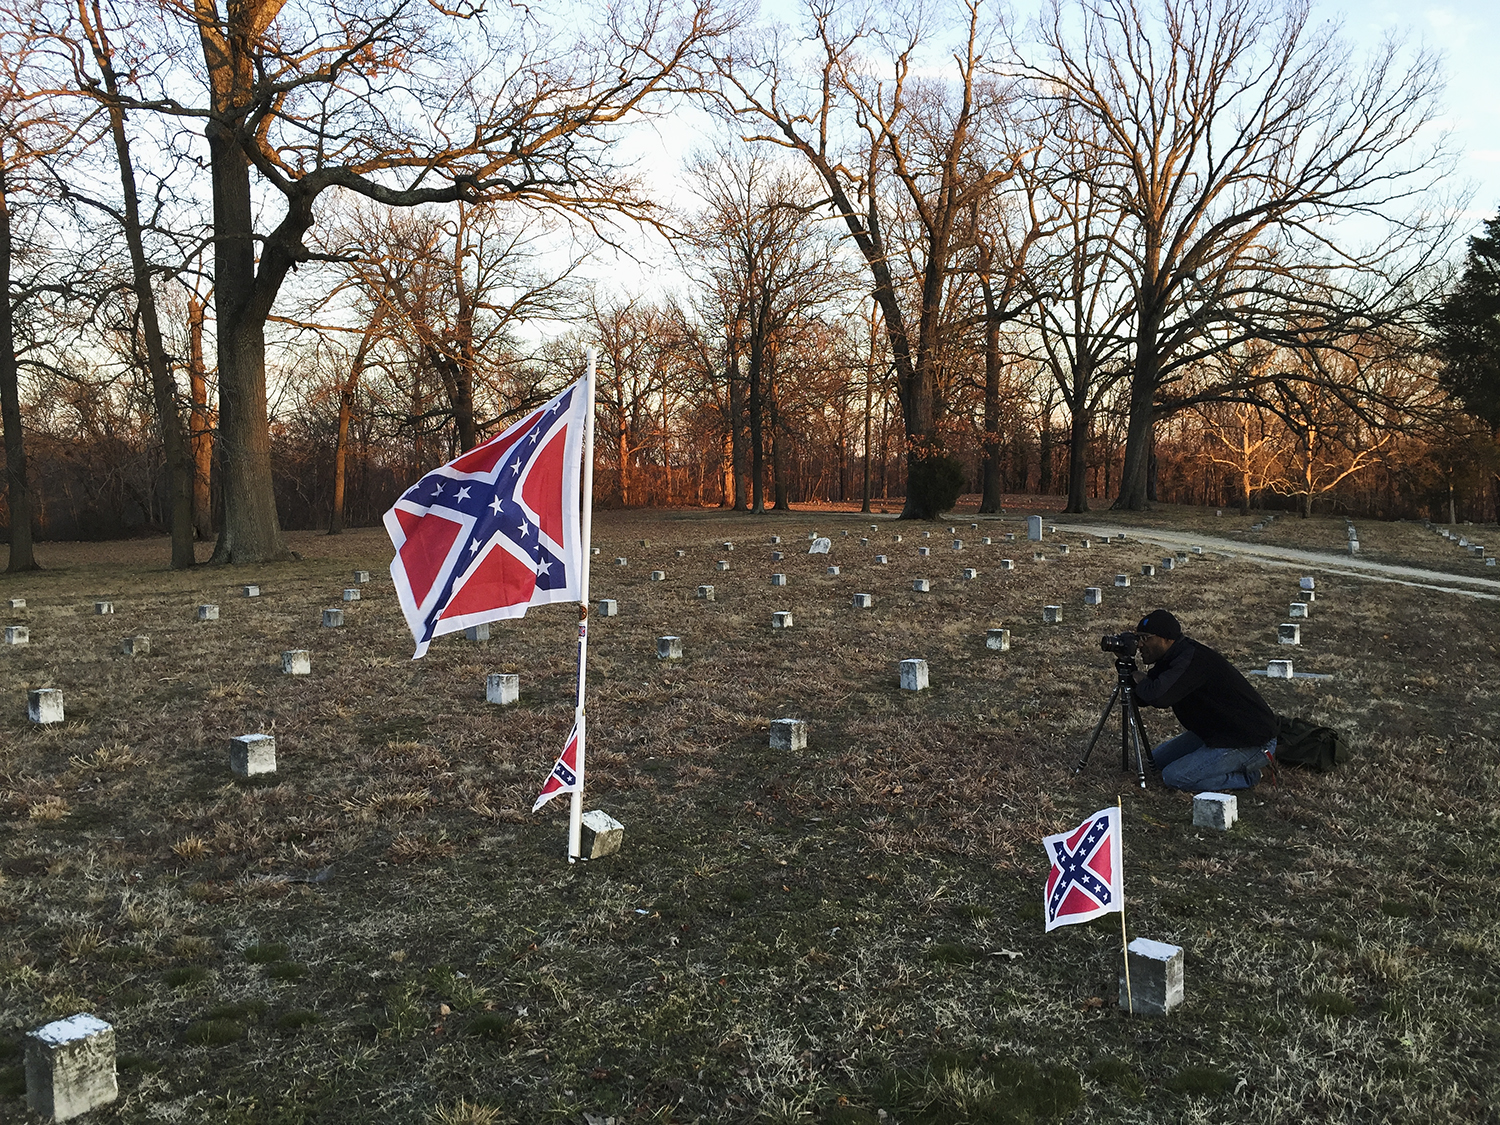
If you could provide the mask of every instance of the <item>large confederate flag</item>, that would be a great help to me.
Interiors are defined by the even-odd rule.
[[[587,402],[581,381],[502,433],[427,474],[398,500],[383,520],[397,552],[390,567],[402,609],[416,641],[415,659],[424,655],[433,638],[486,622],[523,616],[531,605],[581,600],[583,564],[580,513],[580,473]]]

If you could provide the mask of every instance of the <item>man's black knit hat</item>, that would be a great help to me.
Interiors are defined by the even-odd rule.
[[[1136,627],[1137,634],[1150,634],[1174,641],[1181,639],[1183,632],[1179,623],[1173,614],[1164,609],[1156,609],[1147,614]]]

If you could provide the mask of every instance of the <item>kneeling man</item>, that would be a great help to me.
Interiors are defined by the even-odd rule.
[[[1218,652],[1184,635],[1178,620],[1164,608],[1151,611],[1136,627],[1140,655],[1151,667],[1149,672],[1137,672],[1135,694],[1140,705],[1171,709],[1186,732],[1156,745],[1152,756],[1166,786],[1191,792],[1249,789],[1257,784],[1263,769],[1275,759],[1277,721],[1268,705],[1247,679]]]

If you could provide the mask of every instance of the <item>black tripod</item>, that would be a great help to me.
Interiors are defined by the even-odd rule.
[[[1084,753],[1072,771],[1076,775],[1085,767],[1115,704],[1119,700],[1121,713],[1121,770],[1129,770],[1132,742],[1134,749],[1136,771],[1140,787],[1146,788],[1146,763],[1155,764],[1151,756],[1151,743],[1140,717],[1134,689],[1133,673],[1138,669],[1133,659],[1116,657],[1117,682]]]

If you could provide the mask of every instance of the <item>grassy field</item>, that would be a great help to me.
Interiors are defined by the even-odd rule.
[[[589,800],[627,825],[622,854],[587,866],[564,863],[566,801],[528,812],[571,722],[576,612],[560,606],[494,629],[487,644],[446,637],[413,663],[380,531],[290,536],[299,562],[167,573],[163,542],[39,546],[44,573],[0,578],[0,598],[27,599],[2,622],[29,626],[30,644],[0,650],[0,1120],[24,1120],[23,1033],[52,1018],[90,1010],[116,1025],[122,1097],[99,1121],[332,1122],[1491,1122],[1500,1120],[1500,863],[1500,603],[1331,574],[1321,577],[1295,665],[1332,681],[1257,681],[1274,708],[1344,728],[1358,756],[1332,776],[1293,772],[1240,798],[1240,824],[1224,836],[1191,827],[1190,797],[1132,783],[1107,740],[1081,775],[1070,773],[1113,683],[1099,640],[1161,604],[1245,670],[1289,654],[1276,640],[1300,572],[1209,554],[1147,579],[1139,571],[1163,553],[1138,542],[1085,546],[1061,516],[1036,561],[1019,515],[922,527],[843,511],[749,518],[697,512],[598,514],[593,594],[620,602],[591,632]],[[1129,932],[1185,946],[1187,1005],[1164,1020],[1124,1016],[1117,1005],[1119,919],[1041,932],[1042,836],[1068,826],[1123,797]],[[1238,514],[1161,509],[1136,521],[1342,553],[1344,521],[1284,517],[1259,534]],[[1360,522],[1369,557],[1495,576],[1418,525]],[[258,730],[277,737],[279,773],[246,783],[229,775],[225,739]],[[27,689],[62,689],[68,721],[46,728],[26,721]],[[374,572],[342,630],[319,627],[356,567]],[[770,720],[805,718],[810,748],[794,757],[767,749]],[[503,710],[484,703],[484,674],[519,672],[521,703]],[[898,661],[927,659],[932,690],[899,692]],[[312,676],[282,676],[281,651],[311,649]],[[667,632],[684,638],[681,663],[658,662],[654,640]],[[812,531],[833,537],[832,557],[805,554]],[[150,655],[123,656],[122,638],[149,635]],[[1009,653],[985,648],[992,627],[1011,629]],[[1146,712],[1154,737],[1176,732],[1169,714]],[[1103,607],[1083,606],[1084,586],[1106,587]],[[1063,624],[1043,626],[1042,605],[1062,605]],[[198,604],[218,603],[219,621],[196,621]],[[794,613],[793,629],[771,629],[775,610]]]

